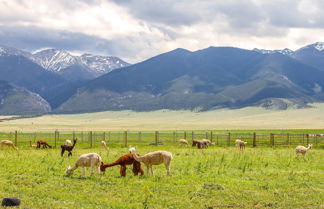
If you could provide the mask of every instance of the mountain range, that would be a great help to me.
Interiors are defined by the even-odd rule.
[[[34,92],[38,94],[48,102],[53,113],[72,113],[130,109],[138,111],[145,111],[161,109],[189,109],[197,111],[214,109],[222,107],[237,108],[253,105],[274,109],[285,109],[292,106],[299,108],[306,107],[309,102],[323,101],[324,73],[324,43],[318,42],[293,51],[289,49],[277,50],[270,50],[258,49],[248,50],[232,47],[211,47],[196,51],[191,51],[179,48],[156,56],[142,62],[131,65],[116,57],[97,56],[86,54],[75,56],[65,50],[49,49],[33,53],[7,47],[0,47],[0,70],[1,80],[5,80]]]

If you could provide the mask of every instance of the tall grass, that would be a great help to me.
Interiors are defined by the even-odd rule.
[[[127,148],[111,148],[108,152],[97,149],[81,149],[77,147],[72,158],[60,157],[58,149],[42,150],[25,149],[17,151],[9,150],[0,151],[0,197],[13,196],[21,198],[23,208],[162,208],[264,208],[268,207],[281,208],[323,208],[324,178],[324,150],[315,149],[308,152],[305,158],[296,159],[292,149],[248,148],[242,152],[234,148],[224,148],[212,147],[204,150],[200,150],[189,147],[166,146],[162,147],[148,146],[141,146],[137,148],[140,154],[159,149],[171,151],[174,156],[171,166],[172,176],[167,177],[164,165],[154,166],[155,176],[133,176],[129,166],[126,178],[119,177],[119,166],[108,168],[105,175],[89,177],[89,169],[86,178],[81,178],[79,169],[70,177],[65,176],[64,171],[68,165],[73,165],[80,154],[91,152],[98,152],[105,162],[112,162],[122,155],[128,153]]]

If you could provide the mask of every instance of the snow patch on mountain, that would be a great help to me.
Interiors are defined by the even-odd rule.
[[[253,50],[260,53],[265,54],[271,54],[278,53],[290,56],[291,55],[295,52],[294,51],[287,48],[279,50],[272,50],[260,49],[254,48]]]

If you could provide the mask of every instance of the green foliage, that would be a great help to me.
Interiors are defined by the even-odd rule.
[[[324,169],[323,161],[324,155],[324,150],[313,149],[308,152],[304,160],[295,158],[294,149],[247,148],[242,152],[235,148],[226,148],[212,147],[203,150],[187,147],[166,146],[162,147],[150,146],[139,146],[138,151],[140,155],[159,149],[171,151],[174,156],[171,166],[171,176],[167,178],[165,169],[163,165],[154,166],[155,176],[132,176],[131,167],[127,167],[127,176],[123,179],[119,174],[119,166],[108,168],[105,175],[90,177],[88,168],[85,178],[80,178],[81,170],[77,169],[70,177],[65,176],[65,170],[68,165],[73,165],[80,154],[91,152],[96,152],[102,156],[104,162],[111,162],[117,159],[120,155],[128,153],[128,148],[111,148],[108,153],[101,149],[83,149],[77,148],[71,158],[60,157],[58,149],[39,150],[21,149],[19,151],[7,150],[0,151],[0,197],[13,196],[21,198],[23,208],[143,208],[264,208],[268,207],[283,208],[319,208],[323,206],[323,198],[324,187],[323,183]]]

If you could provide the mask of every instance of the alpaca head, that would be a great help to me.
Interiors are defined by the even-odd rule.
[[[129,150],[130,153],[132,154],[136,154],[136,148],[134,147],[130,147]]]
[[[103,162],[101,162],[100,169],[100,171],[104,173],[106,169],[106,167],[105,167]]]
[[[244,145],[248,144],[246,143],[248,142],[244,142]]]
[[[308,149],[312,149],[313,144],[312,146],[312,144],[308,144]]]
[[[68,166],[66,170],[66,174],[69,175],[73,173],[73,169],[72,171],[71,166]]]

